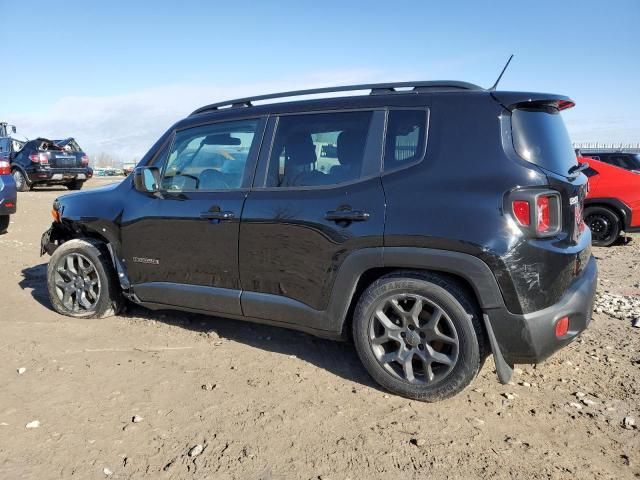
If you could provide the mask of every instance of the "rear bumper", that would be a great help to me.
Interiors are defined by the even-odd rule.
[[[526,314],[512,314],[505,308],[493,309],[486,311],[502,354],[507,362],[512,365],[518,363],[539,363],[561,348],[573,341],[580,333],[586,329],[591,320],[597,283],[597,267],[595,258],[591,257],[587,265],[580,276],[573,282],[558,302],[544,309]],[[564,316],[569,316],[569,331],[565,336],[557,338],[555,334],[555,326],[557,321]]]
[[[92,177],[92,170],[85,168],[56,168],[54,169],[41,169],[28,172],[26,173],[30,184],[37,183],[59,184],[66,183],[77,180],[83,181]]]
[[[0,215],[8,215],[16,213],[17,193],[15,183],[11,175],[0,175]]]

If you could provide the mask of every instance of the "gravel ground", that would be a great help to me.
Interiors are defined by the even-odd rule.
[[[426,404],[397,397],[377,389],[360,365],[352,347],[281,329],[190,314],[149,312],[137,307],[123,315],[103,320],[78,320],[57,315],[50,308],[45,286],[46,257],[38,257],[39,237],[48,226],[51,201],[63,191],[51,189],[19,194],[19,209],[7,234],[0,237],[0,385],[0,479],[204,478],[229,479],[508,478],[537,479],[640,478],[640,328],[632,327],[640,293],[640,237],[635,236],[629,244],[595,250],[601,274],[596,315],[583,337],[542,364],[518,366],[511,385],[499,385],[490,359],[476,380],[458,397],[436,404]],[[88,188],[109,180],[94,179]]]

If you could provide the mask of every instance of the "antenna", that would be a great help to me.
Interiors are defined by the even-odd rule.
[[[495,91],[497,86],[510,63],[514,56],[512,53],[505,65],[496,81],[490,89],[489,87],[489,91]]]

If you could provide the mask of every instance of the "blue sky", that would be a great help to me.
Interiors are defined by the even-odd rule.
[[[240,95],[354,82],[455,79],[491,86],[510,53],[516,56],[499,87],[514,90],[550,91],[570,95],[578,104],[565,117],[574,141],[640,142],[640,97],[637,86],[640,75],[640,0],[600,1],[462,1],[456,2],[348,1],[207,2],[203,1],[105,2],[57,2],[54,7],[44,2],[2,0],[0,39],[8,54],[0,81],[4,101],[0,102],[0,119],[15,123],[23,136],[76,136],[90,153],[107,152],[127,160],[141,155],[172,122],[202,104]]]

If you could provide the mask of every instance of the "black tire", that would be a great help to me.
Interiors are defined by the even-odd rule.
[[[55,250],[49,262],[47,272],[47,281],[49,297],[54,309],[61,314],[78,318],[104,318],[117,314],[122,308],[123,300],[109,254],[103,243],[90,239],[74,239],[64,243]]]
[[[4,216],[0,216],[0,234],[3,234],[7,232],[9,224],[10,224],[10,216],[8,215],[2,215]]]
[[[75,191],[79,190],[83,187],[84,181],[81,181],[75,180],[67,184],[67,188],[70,190]]]
[[[396,394],[421,401],[434,402],[453,396],[463,390],[478,373],[484,360],[488,354],[487,340],[481,322],[481,314],[475,302],[460,284],[448,277],[427,273],[399,272],[381,278],[368,287],[358,301],[353,320],[353,337],[357,352],[366,369],[376,382],[386,389]],[[400,334],[404,345],[393,338],[383,345],[376,343],[391,334],[383,327],[382,335],[375,332],[382,324],[378,317],[381,310],[389,320],[396,313],[395,306],[387,313],[381,305],[389,305],[389,300],[410,310],[418,303],[411,303],[411,298],[421,299],[422,310],[418,314],[420,328],[407,330]],[[401,364],[395,359],[383,365],[383,359],[396,355],[396,350],[412,360]],[[448,338],[449,344],[433,339],[433,332],[425,336],[422,329],[435,331],[436,337]],[[405,363],[411,363],[411,373],[413,381],[408,380]],[[416,370],[423,360],[423,355],[431,359],[422,364],[422,373]],[[449,361],[449,366],[439,362],[435,356]],[[408,321],[401,319],[399,325]],[[457,342],[457,346],[453,346],[452,340]],[[436,308],[442,313],[436,315]],[[432,320],[437,322],[430,327]]]
[[[22,172],[22,171],[18,169],[14,169],[12,173],[16,186],[17,191],[22,192],[26,192],[32,190],[26,177]]]
[[[618,239],[621,229],[621,224],[619,216],[615,212],[609,208],[601,206],[593,206],[585,209],[584,214],[585,223],[588,225],[592,233],[592,244],[596,246],[607,247],[611,245]]]

